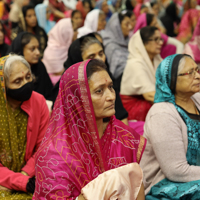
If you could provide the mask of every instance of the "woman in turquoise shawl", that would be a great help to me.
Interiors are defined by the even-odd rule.
[[[200,120],[199,109],[193,95],[199,95],[200,79],[200,70],[199,68],[190,56],[183,54],[174,54],[176,55],[169,56],[163,60],[157,69],[156,74],[156,92],[154,101],[155,107],[151,109],[145,122],[148,123],[149,118],[156,114],[156,104],[159,103],[167,106],[163,109],[166,111],[169,104],[173,110],[174,106],[177,112],[177,116],[182,118],[184,124],[185,122],[187,132],[186,136],[188,145],[187,146],[186,159],[187,161],[185,165],[190,169],[188,173],[186,167],[179,179],[174,177],[168,179],[170,168],[174,163],[170,162],[169,156],[176,157],[181,152],[178,152],[181,148],[169,155],[171,151],[170,146],[167,146],[158,150],[166,152],[162,161],[167,163],[169,169],[164,169],[163,163],[159,162],[159,158],[157,158],[161,171],[166,178],[163,179],[154,185],[146,196],[146,200],[186,200],[200,200],[200,182],[198,172],[200,169],[196,166],[200,166]],[[156,155],[155,151],[157,151],[153,137],[147,132],[148,141],[151,145],[155,155]],[[156,121],[160,129],[157,129],[157,138],[161,137],[162,133],[159,123],[163,124],[162,118],[160,121]],[[168,134],[171,135],[172,142],[176,140],[176,133],[168,131]],[[163,122],[168,125],[162,127],[168,130],[167,126],[173,126],[173,123]],[[178,129],[182,135],[184,134],[180,123]],[[183,163],[179,162],[176,168],[180,169]],[[186,172],[189,178],[191,176],[190,180],[184,179]],[[151,162],[152,171],[156,169]],[[176,118],[172,115],[167,115],[173,119]],[[185,104],[181,103],[184,98]],[[160,113],[160,116],[165,114],[167,113]],[[175,172],[177,170],[172,167]],[[180,144],[176,143],[174,146]],[[166,138],[170,138],[167,135]],[[195,172],[197,176],[194,176]],[[148,151],[148,146],[146,150]],[[176,174],[173,175],[177,177]],[[158,144],[159,140],[157,140]],[[159,174],[157,174],[154,178]]]

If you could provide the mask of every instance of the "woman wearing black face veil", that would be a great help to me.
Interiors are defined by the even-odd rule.
[[[48,100],[52,100],[52,90],[53,86],[50,79],[48,74],[44,65],[41,61],[40,58],[39,43],[37,39],[33,34],[26,32],[22,32],[18,34],[18,35],[13,41],[7,53],[14,53],[19,55],[23,55],[26,60],[30,64],[32,73],[33,73],[36,78],[35,82],[34,83],[34,91],[35,91],[41,94]]]
[[[109,71],[109,67],[106,61],[106,57],[104,61],[105,56],[104,51],[102,44],[99,40],[103,40],[99,37],[101,36],[95,33],[91,33],[78,39],[73,42],[70,47],[68,53],[68,58],[64,64],[65,69],[67,69],[72,65],[78,62],[89,59],[95,59],[93,58],[99,59],[105,62],[108,67],[108,72],[111,77],[112,77],[111,73]],[[115,114],[117,119],[122,120],[127,124],[127,120],[128,114],[126,110],[124,108],[121,102],[121,100],[119,95],[119,91],[116,91],[116,99],[115,106],[116,114]],[[54,86],[53,91],[53,100],[54,102],[56,98],[58,93],[59,87],[59,82]],[[83,53],[84,49],[88,49],[91,45],[96,45],[95,52],[87,54],[89,52],[88,50],[86,54]],[[114,83],[114,88],[116,84],[114,79],[112,78]]]

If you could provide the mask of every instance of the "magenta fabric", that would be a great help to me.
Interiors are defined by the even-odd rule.
[[[40,143],[41,143],[47,129],[48,124],[49,120],[49,112],[48,108],[46,104],[46,101],[43,96],[33,91],[31,97],[28,101],[24,101],[21,106],[22,110],[23,110],[28,114],[27,135],[27,141],[25,157],[26,164],[21,170],[26,172],[29,176],[26,176],[20,173],[16,173],[12,171],[0,164],[0,186],[3,186],[10,189],[14,189],[18,191],[22,191],[26,192],[26,187],[29,178],[34,176],[35,174],[35,156],[36,152],[39,147]]]
[[[170,55],[172,55],[176,53],[176,47],[174,45],[168,44],[167,45],[168,36],[165,34],[161,33],[161,36],[164,40],[162,47],[161,52],[160,54],[163,59]],[[142,28],[147,26],[146,13],[141,14],[138,18],[134,29],[134,33],[138,32],[136,31]]]
[[[143,121],[128,121],[129,126],[135,130],[138,134],[143,135],[144,131],[144,126],[145,122]]]
[[[89,87],[87,79],[86,68],[89,61],[83,61],[72,66],[64,73],[61,79],[58,97],[57,97],[46,134],[36,156],[36,187],[34,195],[34,199],[68,199],[72,200],[79,196],[82,188],[104,171],[122,166],[134,162],[139,163],[146,144],[146,139],[138,134],[131,128],[127,126],[113,116],[111,117],[104,134],[100,140],[95,119]]]
[[[191,49],[193,53],[194,59],[196,63],[200,63],[200,17],[197,24],[197,27],[196,25],[195,29],[193,33],[192,40],[191,38],[190,42],[187,43]]]
[[[140,16],[140,11],[142,4],[140,3],[138,3],[135,7],[133,11],[135,13],[136,19]]]
[[[193,30],[194,30],[197,24],[200,17],[200,10],[194,9],[189,9],[189,10],[185,12],[185,13],[182,17],[181,22],[179,26],[179,33],[177,37],[177,39],[181,41],[182,43],[186,44],[192,37]]]
[[[144,13],[140,15],[137,20],[136,24],[134,28],[134,33],[138,32],[136,31],[142,28],[147,26],[146,13]]]

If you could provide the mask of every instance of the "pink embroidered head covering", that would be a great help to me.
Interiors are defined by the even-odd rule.
[[[70,45],[71,45],[74,32],[70,18],[65,18],[67,19],[62,19],[53,27],[49,33],[48,41],[48,45],[44,52],[43,61],[48,73],[58,73],[62,71],[64,67],[63,65],[66,60],[68,56],[68,50]]]
[[[111,117],[104,134],[101,139],[99,137],[87,78],[86,69],[89,60],[74,65],[67,69],[61,78],[59,92],[54,107],[46,134],[36,155],[36,187],[34,195],[35,199],[39,199],[42,197],[45,199],[74,199],[81,194],[81,189],[100,174],[105,171],[125,165],[129,163],[135,162],[139,163],[146,144],[146,139],[138,134],[132,129],[124,124],[113,116]]]

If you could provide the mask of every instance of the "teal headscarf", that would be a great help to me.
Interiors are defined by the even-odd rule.
[[[168,57],[164,59],[158,67],[156,73],[156,91],[154,101],[154,103],[165,102],[169,102],[173,104],[184,121],[187,127],[188,137],[188,146],[187,155],[186,155],[188,163],[191,165],[196,165],[200,166],[200,122],[197,120],[191,119],[184,110],[175,103],[175,97],[174,95],[176,86],[177,74],[179,62],[181,58],[189,55],[180,54],[176,54],[174,55],[168,56]]]
[[[158,67],[156,73],[156,92],[154,100],[154,103],[165,102],[169,102],[173,104],[184,121],[187,127],[188,142],[188,146],[186,156],[189,165],[200,166],[200,121],[198,120],[191,119],[185,111],[175,103],[175,95],[174,97],[175,91],[177,78],[178,66],[180,61],[183,56],[189,56],[182,54],[176,54],[166,57],[161,63]],[[165,178],[152,187],[149,193],[146,197],[145,200],[157,200],[164,199],[168,200],[169,199],[178,200],[182,199],[183,200],[195,200],[200,199],[200,180],[190,182],[180,183],[171,181]],[[168,134],[173,134],[172,132]]]

